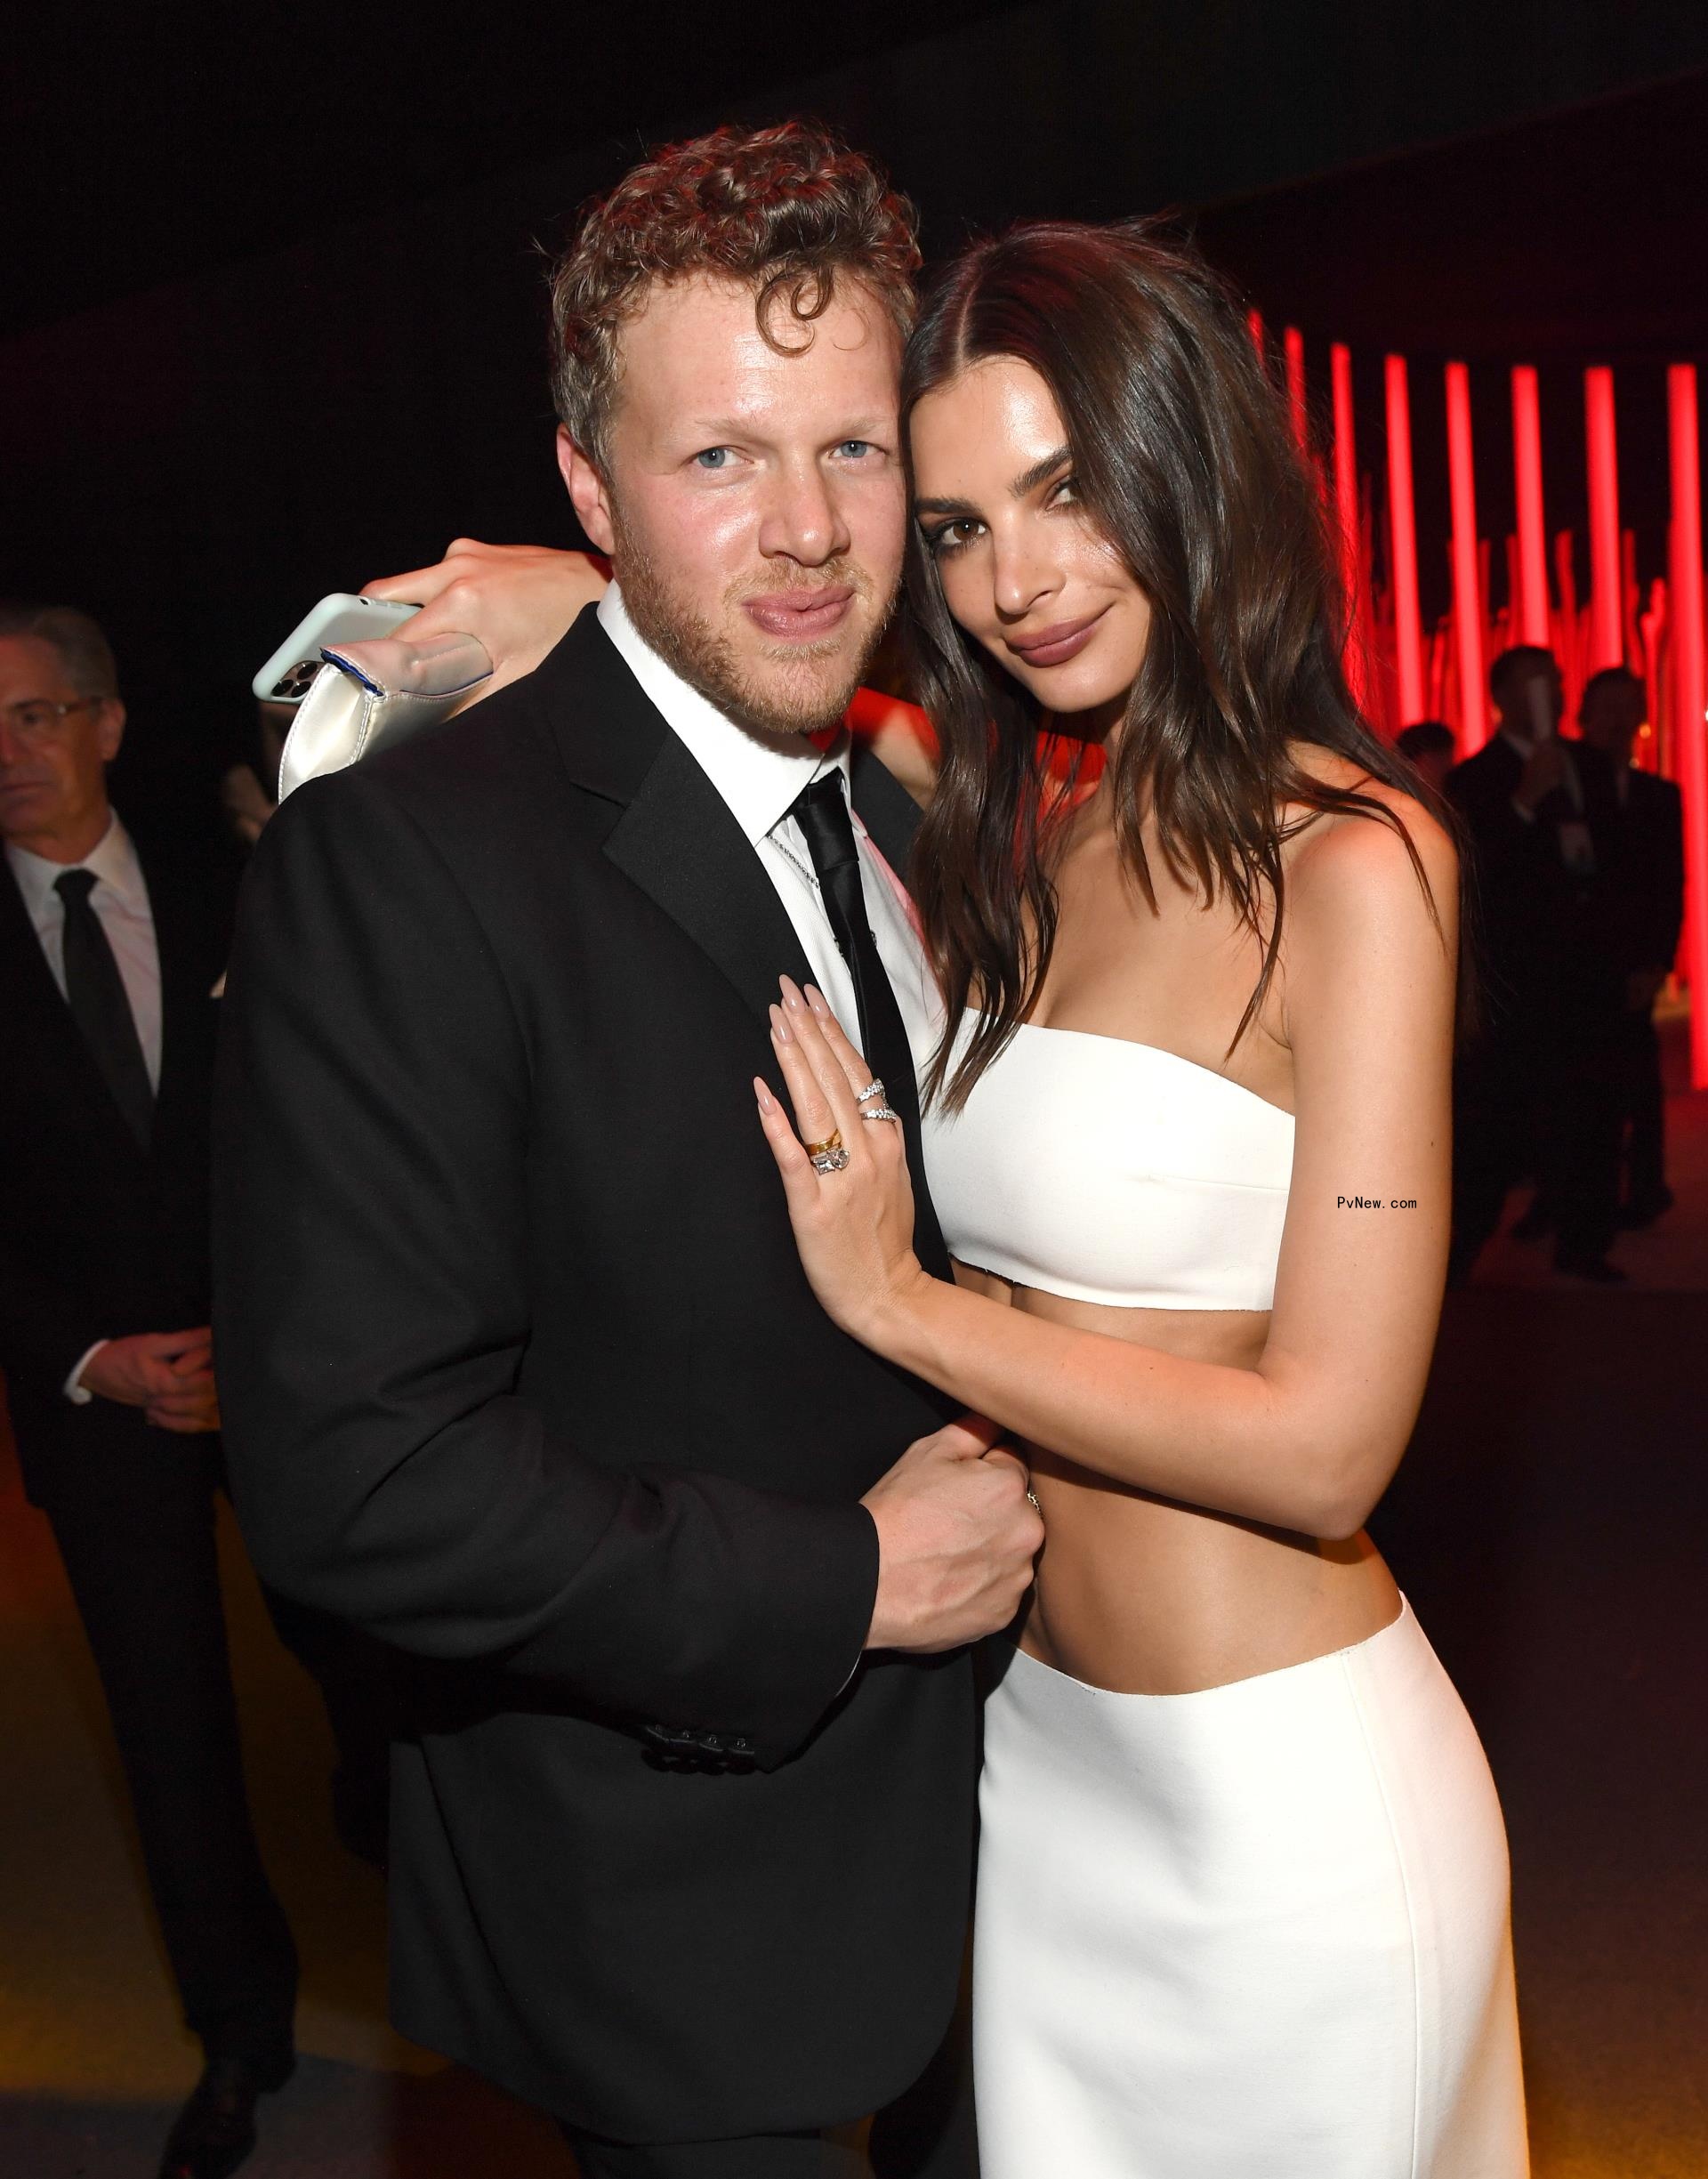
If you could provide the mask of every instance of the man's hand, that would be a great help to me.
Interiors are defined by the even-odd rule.
[[[180,1433],[193,1434],[218,1430],[220,1424],[217,1392],[212,1369],[212,1337],[207,1326],[181,1332],[133,1336],[108,1342],[88,1360],[79,1380],[81,1385],[97,1396],[142,1408],[149,1424]]]
[[[471,635],[482,642],[495,669],[469,700],[471,704],[534,670],[555,646],[586,604],[601,597],[608,579],[600,566],[584,553],[524,545],[497,546],[460,537],[449,545],[445,558],[434,566],[367,584],[363,596],[422,603],[423,610],[393,632],[398,640],[418,642],[454,632]]]
[[[1514,800],[1533,816],[1547,795],[1567,784],[1569,774],[1568,761],[1559,740],[1551,736],[1537,742],[1530,752],[1514,792]]]
[[[1043,1523],[1027,1497],[1027,1472],[1011,1453],[995,1449],[996,1425],[971,1415],[917,1441],[862,1500],[877,1524],[881,1577],[866,1647],[928,1652],[951,1649],[1000,1630],[1011,1622],[1033,1577],[1033,1562],[1043,1539]]]

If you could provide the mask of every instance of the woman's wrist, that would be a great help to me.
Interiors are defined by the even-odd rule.
[[[912,1255],[864,1312],[864,1322],[849,1328],[863,1344],[918,1374],[920,1360],[926,1348],[926,1328],[934,1298],[943,1284],[928,1274]]]

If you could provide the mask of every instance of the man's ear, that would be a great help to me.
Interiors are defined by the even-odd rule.
[[[127,716],[124,703],[116,698],[104,699],[101,703],[98,720],[99,747],[103,763],[111,763],[117,756],[123,739]]]
[[[615,546],[615,529],[606,483],[591,460],[575,443],[566,428],[560,425],[556,434],[559,467],[583,529],[598,552],[610,557]]]

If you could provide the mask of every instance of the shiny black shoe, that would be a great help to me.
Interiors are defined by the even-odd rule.
[[[290,2062],[268,2070],[244,2058],[228,2055],[210,2058],[197,2085],[177,2116],[163,2153],[157,2179],[226,2179],[242,2165],[256,2145],[255,2106],[260,2095],[281,2086],[293,2070]]]
[[[1633,1202],[1623,1207],[1618,1215],[1618,1225],[1623,1231],[1641,1231],[1650,1226],[1674,1207],[1676,1199],[1671,1189],[1664,1187],[1658,1196]]]

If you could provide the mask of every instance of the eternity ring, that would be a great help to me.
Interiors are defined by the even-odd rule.
[[[857,1094],[857,1103],[863,1105],[875,1098],[882,1102],[885,1096],[885,1088],[882,1080],[874,1077],[864,1089]]]
[[[1028,1487],[1025,1494],[1027,1499],[1035,1512],[1042,1515],[1042,1508],[1034,1490]]]
[[[900,1115],[885,1102],[861,1111],[859,1117],[864,1121],[888,1122],[899,1122]]]

